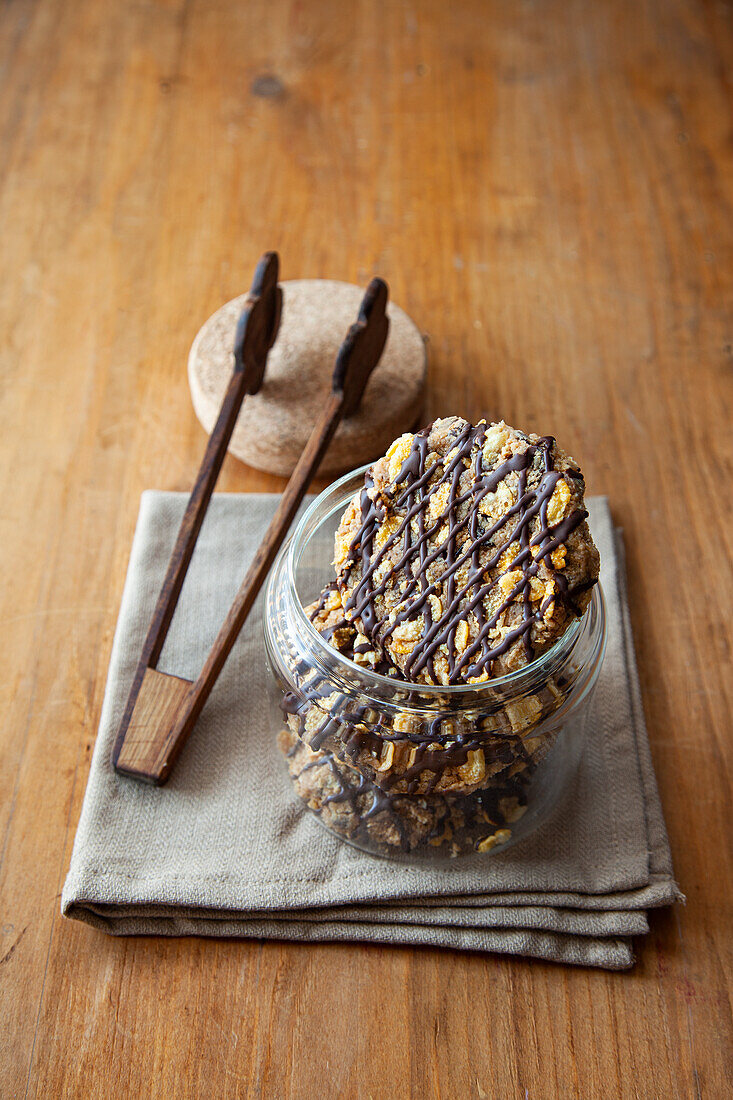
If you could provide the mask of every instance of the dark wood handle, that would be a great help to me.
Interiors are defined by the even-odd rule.
[[[385,314],[387,287],[381,280],[373,280],[366,293],[357,322],[351,327],[337,358],[330,396],[288,483],[263,540],[251,564],[196,682],[192,684],[177,677],[146,673],[145,690],[140,695],[134,717],[134,735],[118,755],[116,766],[119,771],[156,784],[165,783],[204,706],[251,609],[278,551],[347,407],[355,411],[370,375],[379,360],[386,340],[388,324]]]
[[[188,501],[143,647],[119,730],[112,751],[112,764],[117,765],[147,669],[155,669],[164,645],[203,522],[245,395],[255,393],[261,387],[268,353],[277,335],[281,313],[282,293],[278,285],[279,259],[275,252],[264,254],[256,269],[251,289],[246,300],[236,330],[233,369],[215,426],[209,438],[193,489]]]

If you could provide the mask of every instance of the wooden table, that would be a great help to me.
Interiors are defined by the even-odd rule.
[[[160,1097],[723,1097],[730,1086],[731,867],[729,753],[731,700],[730,517],[732,290],[731,6],[714,2],[354,2],[138,2],[15,0],[0,12],[0,210],[4,275],[0,284],[2,633],[0,1014],[3,1097]],[[429,414],[485,415],[558,436],[582,462],[591,492],[607,493],[626,540],[632,616],[650,738],[685,906],[654,915],[633,973],[615,974],[446,951],[183,939],[112,939],[59,916],[59,898],[82,800],[139,497],[145,487],[188,488],[205,442],[191,408],[184,364],[195,329],[220,303],[246,288],[256,258],[265,246],[281,250],[284,277],[336,277],[363,283],[378,272],[430,338]],[[221,490],[278,490],[283,483],[227,459]]]

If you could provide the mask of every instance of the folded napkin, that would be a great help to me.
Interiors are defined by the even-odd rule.
[[[608,611],[608,648],[594,699],[589,739],[573,785],[545,827],[500,855],[463,857],[448,867],[413,866],[364,854],[328,833],[294,796],[276,745],[274,723],[268,703],[262,636],[262,597],[258,600],[168,785],[157,789],[116,775],[109,762],[110,751],[186,500],[182,494],[149,492],[143,495],[115,637],[99,731],[70,866],[62,896],[62,913],[114,934],[200,935],[437,946],[528,955],[562,962],[618,969],[633,965],[631,937],[648,931],[645,909],[679,899],[644,726],[626,599],[622,548],[604,499],[590,501],[590,523],[602,560],[601,578]],[[194,680],[280,498],[267,494],[213,497],[158,668]]]

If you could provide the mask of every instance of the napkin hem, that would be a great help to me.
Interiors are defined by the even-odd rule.
[[[214,919],[211,930],[201,928],[201,920],[180,916],[159,919],[154,934],[172,937],[210,935],[217,938],[279,940],[299,943],[338,942],[416,948],[445,948],[535,958],[550,962],[625,971],[633,966],[635,957],[630,940],[624,937],[598,937],[523,929],[503,929],[481,930],[435,926],[420,926],[421,939],[417,939],[415,926],[397,923],[380,925],[369,922],[308,922],[276,919],[237,921]],[[151,935],[145,920],[134,915],[118,919],[114,927],[104,918],[85,907],[82,920],[99,930],[116,935]]]

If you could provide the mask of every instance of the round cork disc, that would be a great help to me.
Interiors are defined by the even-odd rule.
[[[299,280],[282,282],[283,302],[280,330],[268,358],[264,382],[258,394],[246,397],[229,445],[229,452],[254,468],[288,476],[297,462],[328,394],[336,355],[350,325],[356,320],[365,288],[343,282],[326,280]],[[332,476],[381,456],[395,438],[416,425],[421,414],[426,367],[426,348],[419,329],[403,310],[390,302],[388,309],[390,328],[385,350],[367,385],[360,408],[354,416],[342,421],[318,471],[323,476]],[[235,327],[246,296],[242,295],[225,304],[205,322],[193,342],[188,361],[189,381],[195,413],[208,434],[213,428],[232,369]]]

